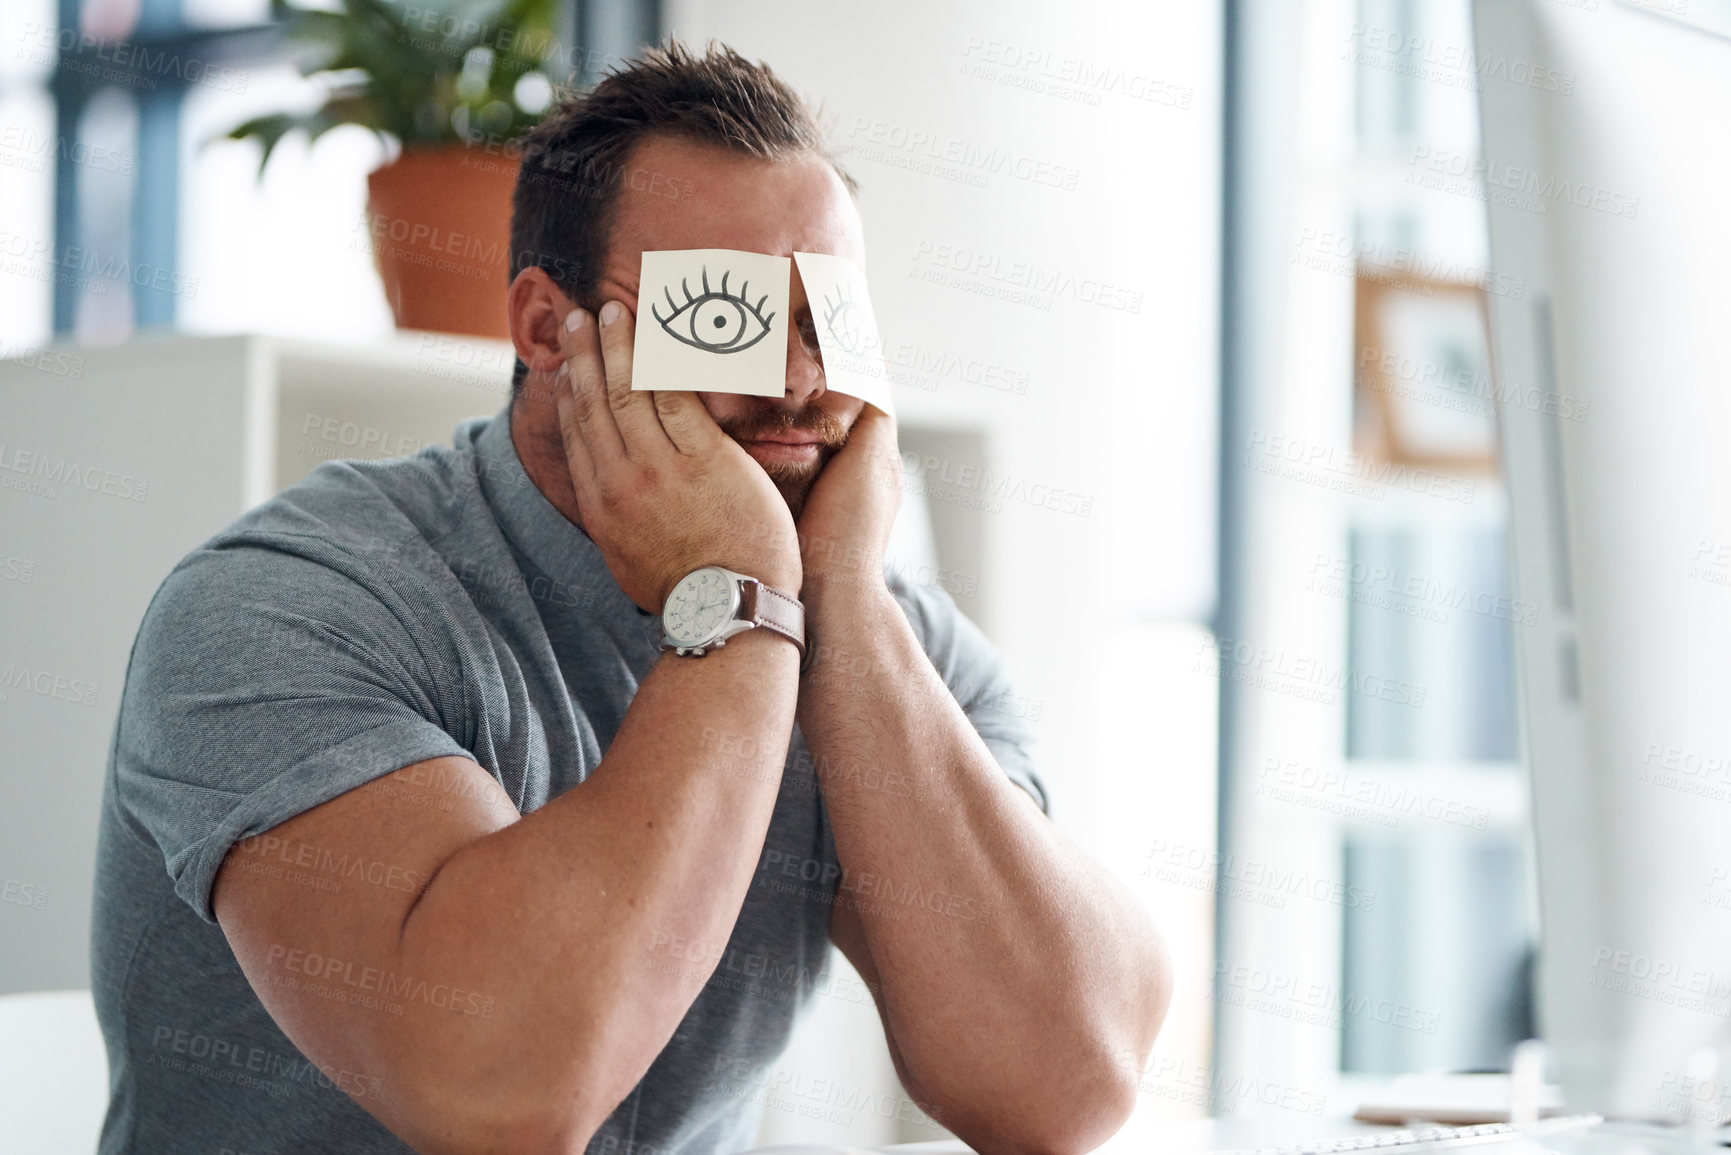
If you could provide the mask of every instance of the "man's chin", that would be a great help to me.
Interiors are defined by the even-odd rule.
[[[776,462],[767,463],[759,462],[787,504],[794,520],[798,521],[810,491],[834,451],[823,453],[816,464]]]
[[[793,467],[783,466],[765,466],[765,470],[788,506],[793,519],[798,522],[810,489],[822,467]]]
[[[783,497],[795,521],[799,519],[811,487],[839,447],[823,446],[815,463],[773,460],[765,461],[746,444],[746,451],[764,470]]]
[[[776,486],[785,501],[796,524],[801,516],[806,499],[809,493],[810,483],[794,483],[777,481]]]

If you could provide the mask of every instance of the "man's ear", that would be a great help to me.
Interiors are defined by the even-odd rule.
[[[509,331],[516,354],[532,372],[554,373],[563,362],[560,349],[560,327],[574,304],[540,267],[528,267],[520,272],[509,287],[507,303]]]

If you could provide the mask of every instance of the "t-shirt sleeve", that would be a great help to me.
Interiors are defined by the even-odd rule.
[[[432,757],[467,754],[431,673],[431,658],[418,648],[409,628],[358,570],[346,573],[308,557],[255,545],[197,550],[167,577],[148,607],[132,650],[116,732],[114,784],[124,814],[159,847],[177,894],[203,919],[216,922],[210,896],[218,870],[230,846],[382,775]]]
[[[1046,781],[1035,768],[1034,751],[1036,736],[1033,724],[1039,719],[1041,703],[1018,692],[1003,658],[975,623],[968,618],[944,589],[903,581],[890,572],[889,588],[902,606],[926,653],[1004,773],[1051,815],[1051,799]]]

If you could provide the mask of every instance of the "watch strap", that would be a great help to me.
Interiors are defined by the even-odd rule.
[[[746,578],[741,581],[741,602],[739,617],[757,626],[770,629],[792,640],[801,652],[802,664],[806,651],[804,606],[798,599],[752,578]]]

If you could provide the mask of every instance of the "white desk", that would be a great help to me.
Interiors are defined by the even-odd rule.
[[[1254,1148],[1299,1146],[1314,1141],[1385,1133],[1400,1129],[1359,1123],[1346,1116],[1295,1119],[1212,1118],[1178,1122],[1148,1121],[1139,1125],[1135,1119],[1097,1151],[1097,1155],[1196,1155]],[[1454,1144],[1424,1144],[1380,1149],[1385,1155],[1458,1150],[1464,1155],[1713,1155],[1731,1143],[1731,1128],[1692,1130],[1684,1128],[1612,1123],[1589,1126],[1571,1125],[1559,1119],[1564,1128],[1544,1135],[1458,1141]],[[897,1155],[972,1155],[971,1149],[957,1140],[897,1145],[876,1150]],[[781,1148],[782,1155],[818,1155],[819,1148]]]

